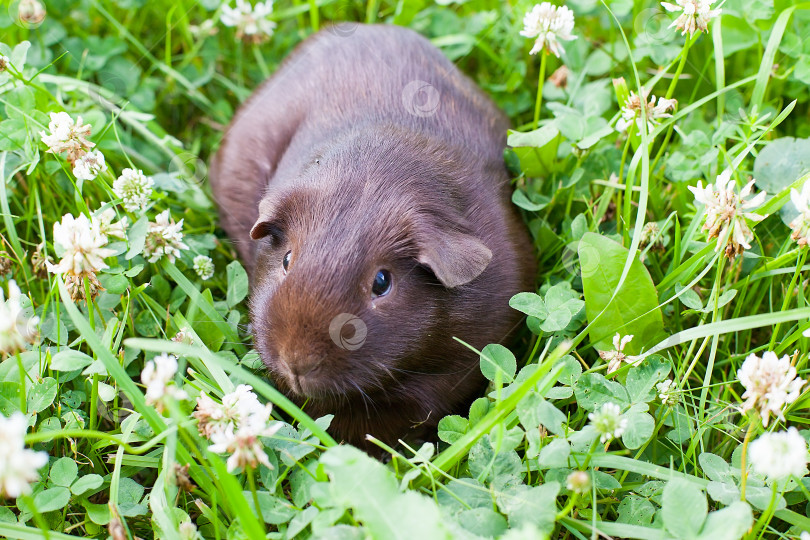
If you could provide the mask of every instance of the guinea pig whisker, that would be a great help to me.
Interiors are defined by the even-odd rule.
[[[376,373],[372,371],[367,372],[372,376],[374,380],[372,384],[376,387],[384,391],[384,387],[381,380],[380,379]]]
[[[375,388],[381,391],[381,393],[385,394],[386,392],[386,388],[382,385],[380,381],[375,378],[375,381],[369,381]],[[401,382],[400,384],[398,380],[397,382],[401,387]]]
[[[453,371],[447,371],[433,372],[410,370],[399,368],[391,367],[387,369],[389,369],[400,373],[412,375],[429,376],[440,376],[453,375],[462,373],[466,373],[468,370],[467,368],[463,368]]]
[[[361,397],[363,403],[365,407],[367,418],[371,417],[370,411],[368,405],[369,400],[367,395],[360,387],[355,381],[351,381],[352,386],[358,391]],[[372,405],[373,407],[373,402]],[[376,407],[375,410],[376,412]]]
[[[371,356],[371,361],[379,368],[387,373],[388,379],[396,384],[403,389],[407,390],[406,386],[401,381],[397,379],[391,371],[391,369],[382,362]],[[377,374],[373,372],[369,373],[374,376],[375,382],[375,387],[385,394],[387,389],[384,387]]]
[[[332,408],[338,408],[346,402],[347,400],[345,393],[342,393],[337,389],[329,386],[327,400]]]
[[[364,400],[367,399],[368,401],[374,409],[375,412],[380,413],[377,407],[377,403],[374,398],[361,388],[358,388],[360,391]],[[363,380],[363,386],[367,386],[370,385],[382,391],[383,394],[385,394],[385,388],[378,379],[375,378],[374,382],[368,379]],[[355,387],[358,387],[357,383],[354,383]]]
[[[395,378],[388,366],[387,366],[382,362],[372,357],[372,361],[380,368],[386,372],[388,376],[391,380],[395,380]]]
[[[337,407],[342,404],[343,401],[345,401],[345,397],[336,390],[330,387],[329,394],[329,398],[334,406]]]

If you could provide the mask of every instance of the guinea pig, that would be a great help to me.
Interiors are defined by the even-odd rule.
[[[313,417],[335,414],[329,431],[338,439],[368,449],[367,433],[391,445],[401,438],[429,438],[444,415],[462,413],[485,387],[478,355],[459,341],[481,350],[486,344],[508,342],[523,319],[507,305],[511,295],[533,289],[536,263],[527,229],[510,201],[511,189],[503,158],[508,120],[487,97],[434,46],[414,31],[395,26],[342,24],[322,30],[301,43],[272,76],[239,108],[211,165],[211,181],[222,224],[248,270],[251,286],[249,303],[254,342],[277,387]]]

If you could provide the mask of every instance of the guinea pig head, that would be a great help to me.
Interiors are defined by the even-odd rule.
[[[437,177],[432,163],[419,157],[397,158],[389,154],[387,159],[358,166],[351,156],[326,156],[313,163],[303,175],[304,180],[270,190],[261,202],[259,218],[250,234],[258,244],[251,302],[251,314],[257,348],[278,385],[289,394],[313,401],[340,401],[353,396],[369,398],[413,392],[406,382],[414,376],[447,373],[449,363],[436,348],[436,339],[452,340],[449,307],[458,291],[478,278],[490,263],[492,252],[464,220],[463,203],[453,191],[454,182]]]

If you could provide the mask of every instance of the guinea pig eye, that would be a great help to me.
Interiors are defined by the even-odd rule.
[[[383,269],[378,271],[372,285],[372,294],[376,297],[384,296],[390,292],[392,284],[392,278],[391,273],[387,270]]]
[[[291,251],[288,251],[284,256],[282,260],[282,265],[284,273],[286,274],[291,260]]]

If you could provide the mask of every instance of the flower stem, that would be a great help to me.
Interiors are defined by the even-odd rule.
[[[808,250],[802,249],[799,256],[794,274],[790,283],[789,288],[785,292],[783,301],[781,311],[786,311],[792,299],[792,294],[796,286],[798,279],[801,274],[801,270],[805,262]],[[769,350],[773,350],[780,329],[781,323],[777,323],[774,327],[769,345]]]
[[[585,461],[582,466],[581,469],[587,468],[589,464],[595,450],[598,444],[600,444],[600,438],[598,434],[595,439],[592,443],[588,451]]]
[[[752,434],[757,424],[756,420],[752,420],[750,423],[745,435],[741,452],[741,485],[740,489],[741,495],[741,499],[744,503],[746,500],[747,467],[746,459],[747,457],[747,448]]]
[[[95,430],[97,425],[98,407],[98,399],[99,377],[97,373],[92,375],[92,387],[89,417],[89,424],[90,430]]]
[[[82,285],[84,289],[85,295],[85,300],[87,305],[88,317],[89,322],[92,329],[95,330],[95,318],[93,309],[93,301],[90,289],[90,284],[87,278],[83,276],[82,281]]]
[[[631,206],[632,194],[632,184],[627,184],[623,195],[621,191],[617,191],[616,215],[617,217],[617,228],[620,227],[623,232],[623,245],[629,244],[629,230],[628,226],[629,218],[629,207]],[[625,165],[631,143],[631,140],[634,134],[635,122],[632,122],[627,130],[627,136],[621,158],[617,183],[621,185],[625,181],[624,176]],[[626,210],[622,209],[625,204]],[[626,220],[624,214],[627,213]]]
[[[26,385],[26,380],[27,374],[19,352],[16,352],[16,357],[19,370],[20,384],[20,392],[19,396],[20,400],[20,410],[23,414],[27,414]]]
[[[680,60],[672,79],[666,94],[666,99],[671,99],[680,76],[682,73],[688,56],[688,52],[695,40],[691,35],[686,40],[680,56]]]
[[[575,492],[569,497],[566,505],[556,516],[555,521],[558,521],[567,516],[572,510],[579,498],[579,494]]]
[[[698,418],[702,420],[704,418],[705,406],[710,386],[711,376],[713,372],[719,338],[716,335],[712,337],[712,345],[706,367],[699,403],[699,413]],[[712,323],[720,322],[719,301],[723,271],[725,264],[725,258],[720,257],[718,261],[714,285],[711,298],[713,302]]]
[[[246,473],[248,480],[249,486],[252,494],[253,500],[255,507],[255,511],[260,514],[261,512],[261,508],[259,504],[258,496],[255,481],[254,470],[249,464],[246,468]]]
[[[547,57],[547,54],[544,49],[541,53],[541,61],[538,80],[538,86],[533,123],[533,130],[538,128],[541,107],[545,74]]]
[[[750,533],[745,538],[762,538],[766,527],[773,515],[775,511],[777,496],[777,482],[773,481],[771,488],[771,498],[768,506],[753,526]],[[760,534],[756,534],[758,530]]]

